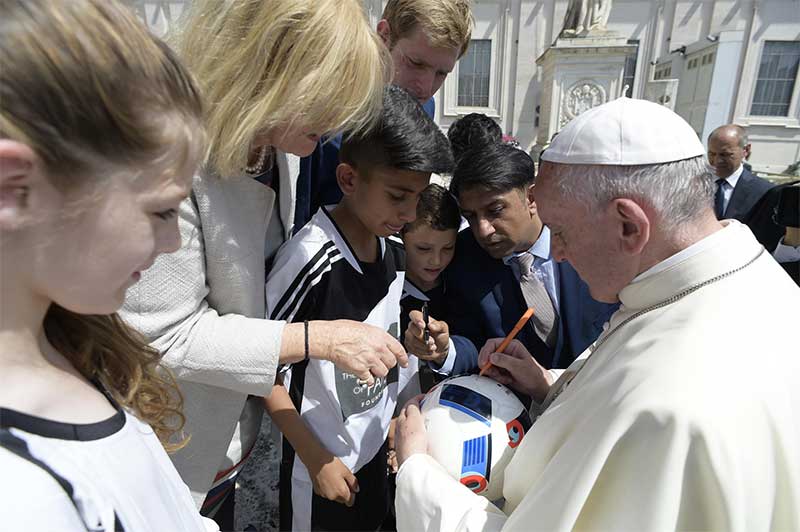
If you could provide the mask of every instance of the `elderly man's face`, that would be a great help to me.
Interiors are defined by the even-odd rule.
[[[709,138],[708,145],[708,159],[709,163],[714,169],[717,176],[721,178],[726,178],[732,174],[738,169],[746,155],[745,147],[739,145],[740,141],[736,135],[723,133]]]
[[[531,195],[522,190],[515,189],[503,193],[497,192],[487,192],[481,186],[460,191],[458,199],[462,214],[469,224],[478,244],[491,256],[498,259],[509,255],[516,251],[528,250],[536,240],[541,229],[541,222],[538,217]]]
[[[549,164],[543,164],[534,189],[534,195],[542,222],[549,227],[551,234],[551,256],[558,261],[569,261],[589,288],[593,298],[599,301],[612,303],[617,301],[619,292],[630,280],[630,265],[624,262],[628,259],[619,252],[619,243],[616,237],[618,229],[612,217],[604,212],[594,213],[585,205],[573,199],[565,198],[554,185],[553,179],[548,176]]]

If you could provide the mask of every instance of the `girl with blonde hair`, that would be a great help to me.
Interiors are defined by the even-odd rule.
[[[204,142],[200,98],[190,78],[166,46],[151,37],[127,9],[109,0],[6,0],[0,4],[0,212],[0,469],[5,480],[0,487],[3,527],[12,530],[202,530],[216,525],[199,517],[188,490],[161,447],[182,425],[180,396],[169,373],[158,371],[159,354],[115,315],[127,290],[159,254],[179,247],[176,208],[188,193],[191,175],[202,155]]]
[[[171,43],[199,82],[206,104],[204,120],[211,143],[205,166],[194,176],[191,198],[181,204],[178,218],[184,246],[176,253],[161,257],[127,296],[123,317],[163,352],[163,362],[174,371],[185,399],[186,430],[193,436],[186,447],[171,457],[205,515],[215,515],[232,490],[236,476],[256,440],[264,409],[261,398],[270,394],[279,365],[311,358],[326,359],[366,382],[385,375],[397,363],[407,364],[407,356],[397,340],[380,329],[349,320],[289,324],[265,319],[265,276],[277,248],[292,235],[299,156],[310,155],[320,135],[370,128],[380,114],[383,88],[391,77],[391,61],[378,36],[369,28],[360,0],[194,0]],[[315,473],[323,496],[336,497],[352,473],[322,448]],[[217,518],[232,525],[230,505]]]

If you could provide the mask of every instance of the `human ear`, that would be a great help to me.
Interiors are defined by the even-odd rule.
[[[31,148],[22,143],[6,139],[0,139],[0,230],[14,230],[25,224],[26,220],[31,217],[31,190],[36,184],[37,180],[35,170],[36,156]]]
[[[386,46],[389,47],[391,42],[391,27],[386,19],[381,19],[378,23],[377,28],[377,32]]]
[[[531,217],[537,215],[538,209],[535,200],[534,189],[534,185],[532,184],[526,188],[526,196],[527,206]]]
[[[649,241],[651,224],[648,216],[644,209],[636,202],[627,198],[618,198],[611,201],[609,205],[609,211],[618,228],[618,237],[622,251],[630,255],[640,255]]]
[[[357,169],[346,163],[340,163],[336,169],[336,174],[337,182],[344,195],[352,195],[356,188],[358,179]]]

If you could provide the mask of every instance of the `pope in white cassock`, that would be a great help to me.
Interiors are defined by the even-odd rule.
[[[691,127],[676,114],[652,102],[622,98],[589,110],[568,124],[545,152],[534,192],[540,216],[551,231],[553,257],[571,262],[599,301],[622,302],[601,335],[556,381],[516,342],[505,354],[491,353],[500,341],[491,340],[479,355],[482,364],[491,359],[493,377],[532,397],[537,418],[506,470],[502,511],[449,476],[426,452],[427,441],[417,402],[412,401],[402,410],[397,429],[397,451],[401,465],[397,478],[396,512],[399,531],[514,530],[800,530],[800,355],[796,343],[800,290],[743,225],[733,220],[716,221],[712,207],[713,185],[703,158],[704,149]]]

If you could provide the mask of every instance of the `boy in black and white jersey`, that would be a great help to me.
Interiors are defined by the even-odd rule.
[[[354,135],[343,143],[336,177],[344,195],[342,202],[330,211],[322,207],[305,227],[279,251],[266,286],[268,318],[296,322],[321,319],[353,319],[381,327],[398,337],[400,333],[400,300],[404,283],[405,255],[399,247],[387,245],[384,239],[415,219],[419,194],[428,184],[431,172],[442,173],[451,171],[452,158],[447,140],[417,102],[402,89],[388,86],[384,95],[384,110],[379,124],[369,132]],[[385,440],[399,392],[407,383],[417,383],[415,358],[407,368],[393,368],[388,375],[366,385],[326,361],[308,360],[293,365],[284,378],[285,387],[278,385],[264,403],[284,435],[283,456],[281,471],[281,529],[301,529],[377,530],[389,509]],[[307,334],[314,335],[313,324]]]

